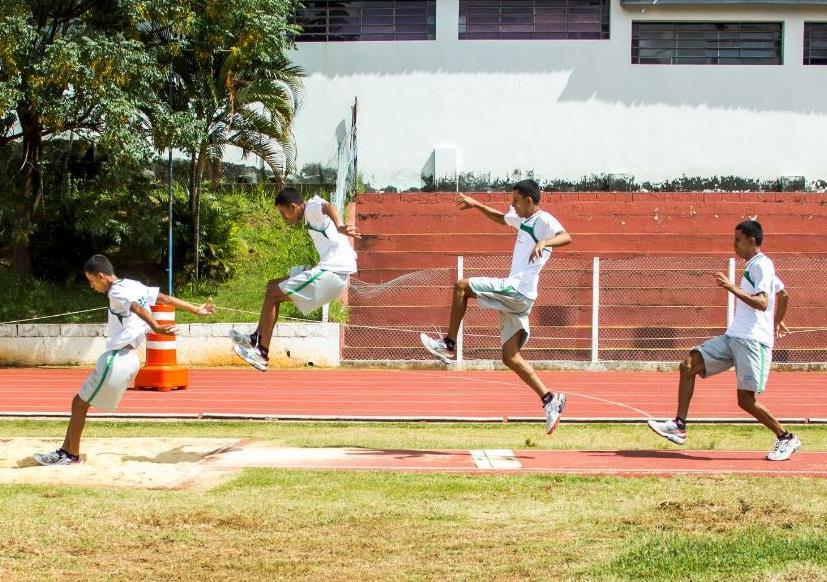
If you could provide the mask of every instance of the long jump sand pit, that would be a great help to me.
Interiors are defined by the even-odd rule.
[[[62,438],[0,438],[0,483],[105,487],[133,487],[155,489],[178,489],[201,484],[214,484],[227,476],[215,471],[206,471],[202,462],[207,456],[232,447],[238,439],[218,438],[91,438],[83,441],[82,455],[85,459],[85,464],[56,467],[42,467],[33,460],[32,454],[54,450],[60,446]]]

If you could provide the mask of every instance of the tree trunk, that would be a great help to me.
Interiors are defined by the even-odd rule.
[[[205,169],[206,165],[206,146],[204,143],[199,150],[197,161],[194,165],[191,195],[190,201],[191,205],[192,221],[192,238],[194,254],[194,279],[197,283],[200,277],[200,187]]]
[[[11,259],[11,265],[18,277],[25,280],[31,279],[33,275],[31,252],[27,241],[26,243],[22,243],[12,242],[11,247],[12,254]]]
[[[191,214],[194,215],[195,207],[195,197],[196,171],[196,163],[197,157],[195,153],[192,153],[190,157],[189,175],[188,179],[189,207]]]
[[[18,221],[12,240],[12,266],[19,277],[23,279],[32,279],[33,269],[30,245],[30,239],[34,225],[34,218],[43,196],[43,187],[40,168],[40,160],[42,148],[42,128],[36,115],[31,114],[27,108],[22,108],[17,112],[23,133],[23,158],[19,176]]]

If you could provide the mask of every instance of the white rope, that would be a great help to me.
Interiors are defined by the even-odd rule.
[[[67,312],[59,314],[44,316],[16,320],[3,322],[0,322],[0,325],[8,325],[33,321],[56,318],[73,315],[92,312],[107,309],[106,307],[95,308],[77,311]]]
[[[37,317],[1,322],[0,325],[9,325],[62,317],[98,311],[107,309],[104,307],[95,308]],[[390,331],[404,333],[421,333],[419,329],[402,328],[385,326],[378,326],[343,323],[345,327],[357,329],[370,329],[380,331]],[[635,342],[654,341],[670,341],[705,340],[711,336],[678,336],[676,337],[642,337],[634,338]],[[548,341],[585,341],[590,338],[576,337],[552,337],[532,336],[533,339]],[[808,328],[791,330],[785,335],[805,333],[814,333],[827,331],[827,327]],[[224,311],[254,315],[259,315],[258,312],[247,310],[225,307],[216,305],[214,309]],[[321,323],[317,320],[283,316],[279,319],[305,323]],[[464,333],[464,337],[493,338],[500,338],[499,334]],[[608,338],[602,337],[600,342],[628,342],[631,338]],[[482,348],[471,348],[471,352],[475,349],[484,349]]]
[[[361,325],[356,324],[342,323],[344,327],[360,329],[371,329],[381,331],[390,331],[406,333],[421,333],[420,329],[403,328],[383,326]],[[696,340],[705,340],[712,336],[703,336],[648,337],[633,338],[635,342],[648,341],[673,341]],[[532,339],[539,340],[575,341],[579,340],[590,341],[590,338],[582,337],[552,337],[532,336]],[[215,305],[215,310],[219,310],[256,315],[260,314],[253,311],[231,308]],[[823,328],[811,328],[792,330],[784,335],[803,333],[827,331],[827,327]],[[287,320],[304,323],[320,323],[320,321],[303,318],[280,316],[279,320]],[[464,333],[464,337],[499,338],[500,334],[486,334]],[[628,342],[631,338],[609,338],[601,337],[600,342],[613,341]]]

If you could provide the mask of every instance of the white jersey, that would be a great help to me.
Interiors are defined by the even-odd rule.
[[[762,292],[767,295],[768,306],[765,311],[755,309],[736,298],[735,312],[733,320],[725,332],[727,336],[756,341],[772,349],[774,341],[774,317],[776,298],[776,293],[783,289],[783,282],[776,276],[773,261],[762,253],[758,253],[747,262],[743,276],[739,284],[740,289],[751,296]]]
[[[538,296],[538,283],[541,270],[552,254],[552,248],[545,248],[538,259],[530,261],[532,251],[537,241],[550,239],[565,230],[557,219],[547,212],[539,210],[529,217],[524,219],[518,216],[514,208],[510,207],[504,218],[506,223],[518,231],[512,258],[511,269],[507,279],[508,283],[524,296],[533,300]]]
[[[156,303],[160,288],[154,287],[148,287],[137,281],[128,279],[120,279],[111,286],[108,292],[109,303],[108,318],[108,332],[109,338],[106,345],[107,351],[118,350],[129,345],[138,348],[144,339],[149,327],[147,323],[131,311],[131,306],[134,302],[149,311],[151,306]]]
[[[329,203],[317,195],[305,202],[304,219],[315,247],[320,257],[319,269],[342,274],[351,274],[357,272],[356,253],[350,243],[347,236],[340,233],[334,225],[332,219],[323,213],[323,206]]]

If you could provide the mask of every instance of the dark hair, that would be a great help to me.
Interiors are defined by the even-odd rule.
[[[290,187],[286,187],[277,194],[275,201],[275,206],[288,206],[291,204],[301,204],[303,201],[301,194],[294,188]]]
[[[742,232],[744,236],[754,238],[756,246],[761,246],[763,239],[763,230],[761,224],[754,220],[746,220],[738,224],[735,229]]]
[[[83,272],[93,274],[101,273],[105,275],[110,275],[114,274],[113,266],[107,257],[101,254],[96,254],[86,261]]]
[[[529,179],[523,180],[516,183],[512,186],[512,190],[517,192],[522,196],[531,198],[535,204],[539,203],[541,198],[539,185],[536,181]]]

